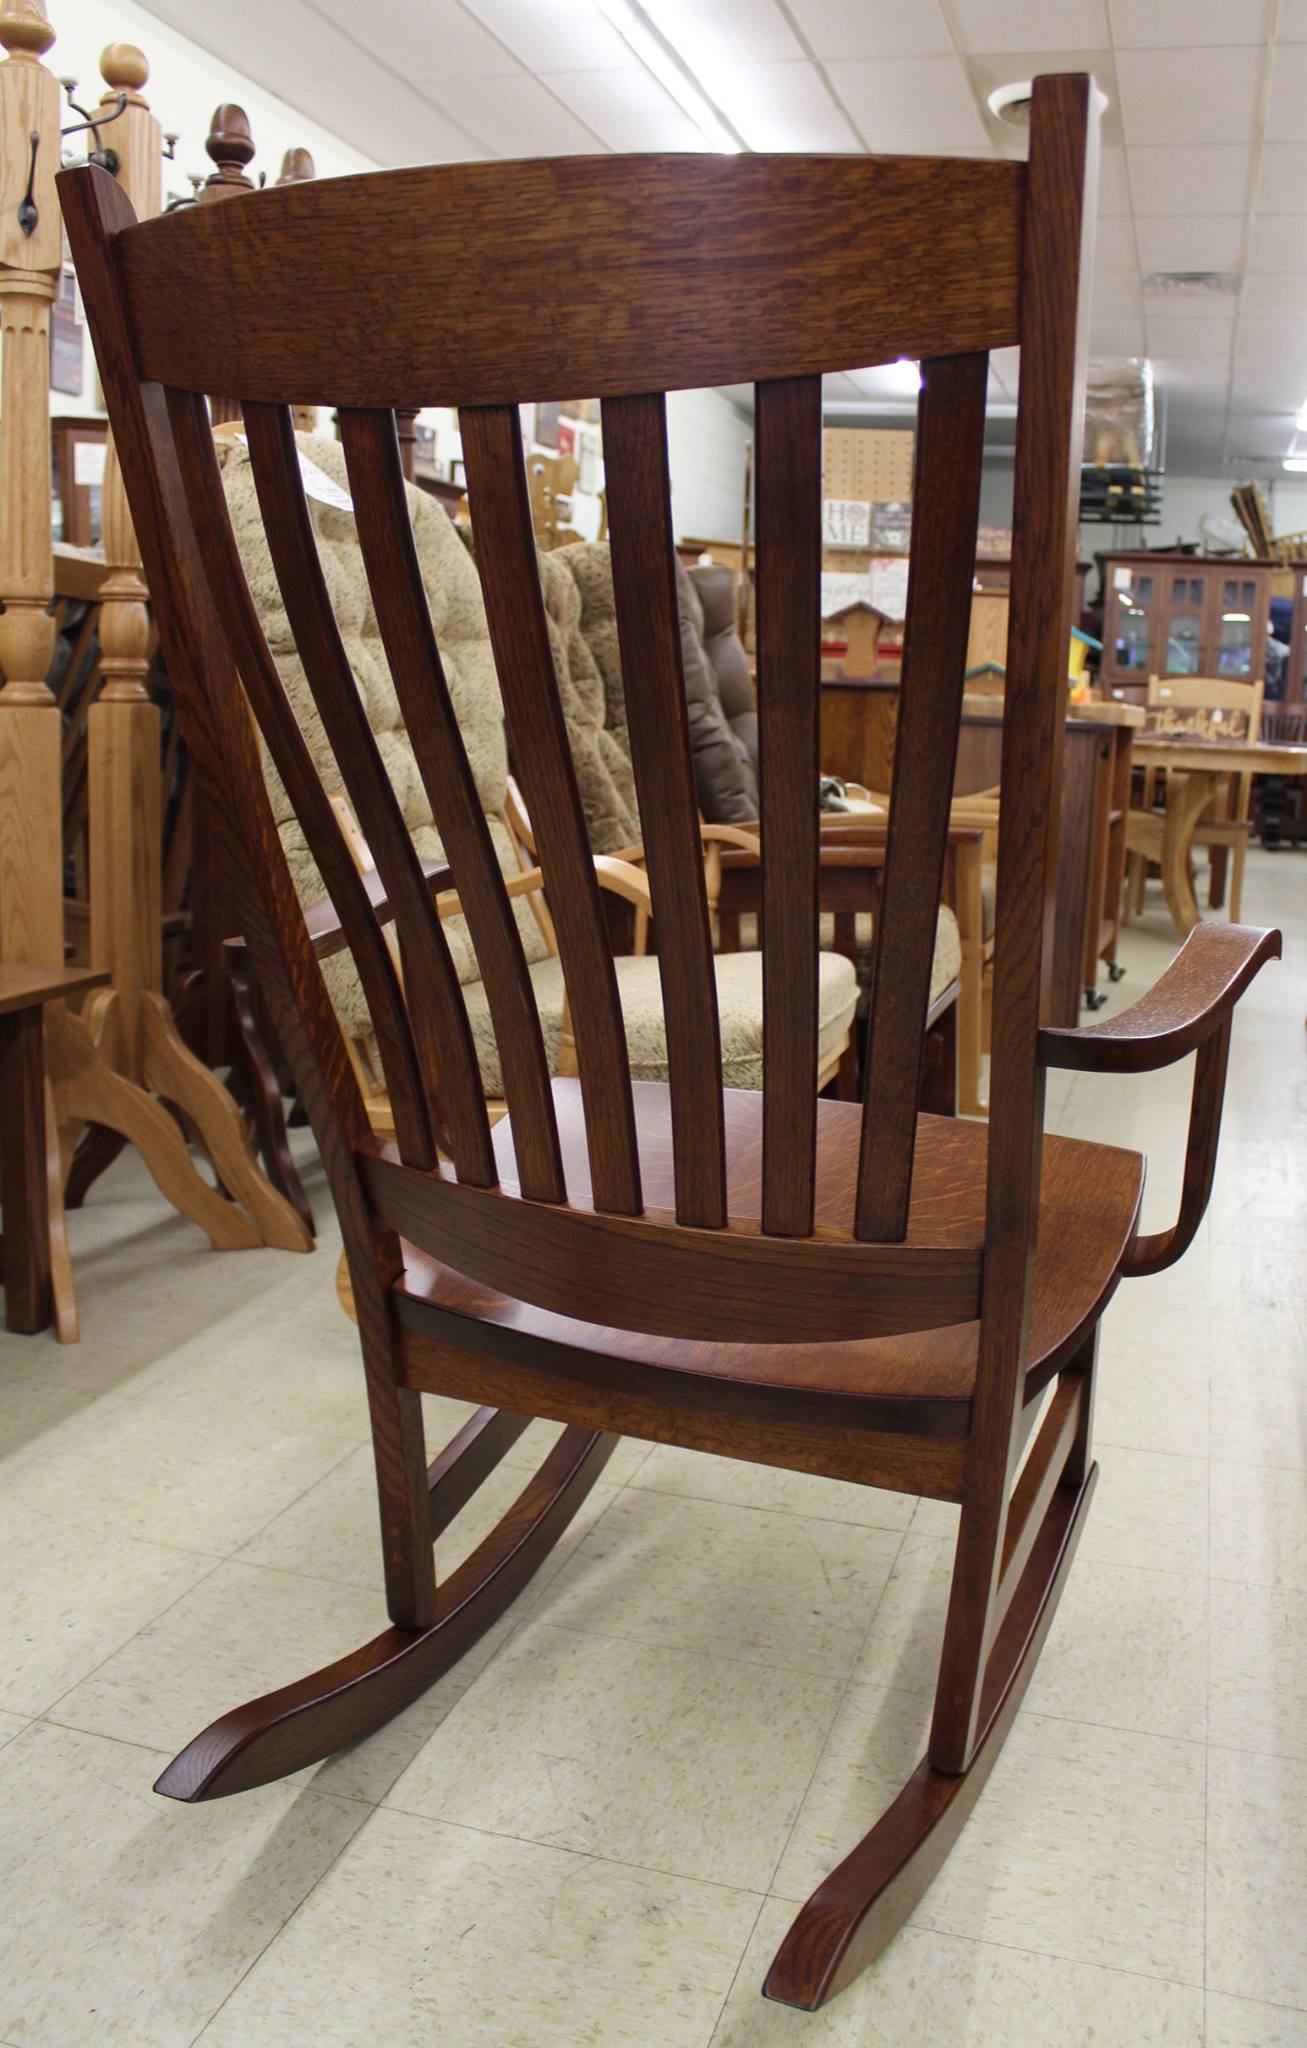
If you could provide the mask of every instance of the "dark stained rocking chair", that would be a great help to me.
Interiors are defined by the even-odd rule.
[[[1095,1478],[1089,1444],[1097,1323],[1119,1280],[1178,1259],[1200,1224],[1213,1175],[1232,1008],[1279,934],[1200,924],[1159,984],[1125,1016],[1081,1030],[1044,1029],[1080,432],[1079,283],[1097,140],[1091,81],[1066,75],[1036,81],[1029,162],[678,155],[431,167],[303,185],[138,224],[106,172],[66,170],[61,197],[167,655],[236,875],[251,958],[321,1146],[348,1253],[369,1395],[391,1627],[348,1658],[220,1718],[167,1767],[158,1789],[181,1800],[207,1800],[284,1776],[375,1730],[456,1661],[511,1603],[594,1483],[620,1433],[962,1503],[930,1751],[894,1803],[800,1911],[765,1980],[769,1997],[815,2009],[875,1957],[921,1896],[971,1809],[1015,1716],[1062,1590]],[[821,373],[908,355],[922,362],[906,647],[863,1105],[815,1097]],[[722,1094],[701,851],[679,663],[663,393],[756,381],[765,1088]],[[599,897],[554,684],[534,557],[517,403],[581,389],[602,395],[613,559],[632,744],[659,942],[671,1080],[632,1087]],[[989,1127],[915,1113],[965,663],[989,348],[1022,343]],[[518,938],[445,687],[405,513],[395,407],[458,404],[492,640],[570,993],[579,1076],[550,1083]],[[385,647],[492,1003],[510,1110],[492,1132],[443,931],[342,655],[306,516],[289,408],[337,404],[362,547]],[[283,693],[242,577],[200,393],[239,393],[271,552],[303,663],[398,928],[405,991]],[[1135,1153],[1043,1135],[1045,1068],[1138,1071],[1199,1052],[1180,1218],[1168,1233],[1138,1237],[1143,1161]],[[301,820],[367,991],[396,1120],[393,1144],[372,1136],[273,827],[246,698]],[[438,1584],[432,1544],[535,1415],[567,1426],[511,1511],[468,1560]],[[481,1406],[429,1465],[418,1398],[426,1390]],[[573,285],[566,329],[537,317],[540,294],[564,264]]]

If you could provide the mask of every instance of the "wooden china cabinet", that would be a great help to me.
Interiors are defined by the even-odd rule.
[[[1145,701],[1149,674],[1163,677],[1193,675],[1252,681],[1264,675],[1272,580],[1281,565],[1265,561],[1203,558],[1175,553],[1122,553],[1103,556],[1104,608],[1101,678],[1106,689],[1129,700]],[[1295,614],[1295,641],[1301,629]]]

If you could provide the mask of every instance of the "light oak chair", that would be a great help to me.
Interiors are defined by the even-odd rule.
[[[158,1789],[185,1800],[211,1799],[297,1771],[378,1727],[452,1665],[507,1607],[566,1525],[622,1433],[962,1504],[930,1750],[886,1813],[799,1911],[763,1987],[771,1998],[813,2009],[851,1980],[902,1923],[948,1852],[1009,1731],[1056,1609],[1095,1480],[1089,1431],[1098,1321],[1120,1278],[1169,1265],[1193,1238],[1211,1186],[1232,1007],[1279,935],[1200,926],[1162,981],[1125,1016],[1080,1031],[1042,1028],[1078,473],[1080,231],[1093,205],[1094,93],[1088,77],[1042,77],[1034,84],[1029,163],[852,157],[623,157],[432,167],[305,185],[138,225],[113,180],[92,167],[61,175],[63,207],[170,664],[241,888],[245,936],[318,1137],[349,1254],[372,1421],[390,1627],[343,1660],[219,1719],[166,1768]],[[817,1099],[816,1083],[821,372],[909,355],[921,360],[912,581],[863,1106]],[[708,908],[677,649],[664,392],[755,380],[765,1061],[761,1092],[721,1090]],[[667,1018],[669,1083],[632,1085],[616,983],[548,652],[519,425],[519,400],[579,389],[600,394],[623,662]],[[990,347],[1022,343],[989,1125],[917,1115],[916,1096],[962,694]],[[458,404],[491,633],[572,1006],[578,1077],[550,1080],[512,906],[477,806],[412,553],[393,407],[429,400]],[[437,911],[337,649],[314,559],[288,407],[337,401],[361,539],[389,657],[497,1020],[509,1114],[493,1130]],[[405,981],[300,740],[241,578],[201,395],[238,394],[281,580],[312,687],[393,909]],[[1181,1214],[1170,1230],[1138,1236],[1143,1160],[1135,1153],[1043,1134],[1046,1069],[1144,1070],[1199,1051]],[[367,988],[396,1124],[393,1144],[373,1135],[286,868],[242,702],[242,684],[307,834]],[[513,1508],[447,1580],[437,1581],[431,1544],[537,1414],[566,1426]],[[483,1404],[433,1463],[422,1438],[423,1390]],[[564,264],[574,311],[564,331],[534,315]],[[749,276],[754,314],[745,324],[721,277]],[[369,249],[365,267],[335,262],[340,246]]]
[[[1264,683],[1260,678],[1252,683],[1222,678],[1151,676],[1147,686],[1148,731],[1186,733],[1208,738],[1229,738],[1256,744],[1261,734]],[[1225,857],[1232,855],[1229,894],[1229,919],[1239,922],[1247,847],[1252,830],[1252,772],[1231,775],[1224,797],[1210,806],[1193,833],[1193,845],[1206,845],[1213,868],[1208,902],[1218,908]],[[1141,804],[1127,813],[1125,912],[1129,918],[1142,912],[1148,865],[1162,862],[1165,842],[1165,816],[1170,770],[1146,769]]]

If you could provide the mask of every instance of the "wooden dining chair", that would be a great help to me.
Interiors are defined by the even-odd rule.
[[[1150,677],[1147,685],[1146,730],[1255,744],[1261,736],[1264,686],[1261,678],[1251,682],[1219,677]],[[1224,863],[1232,854],[1228,914],[1233,923],[1240,919],[1247,847],[1252,831],[1252,772],[1230,774],[1221,795],[1203,812],[1191,841],[1210,850],[1209,906],[1218,909],[1224,887]],[[1124,900],[1127,917],[1142,912],[1149,863],[1161,864],[1165,845],[1166,806],[1170,795],[1170,770],[1151,768],[1144,771],[1142,799],[1126,816],[1126,878]]]
[[[642,156],[442,166],[336,179],[137,224],[109,175],[85,166],[59,179],[68,230],[169,661],[241,888],[244,935],[318,1138],[349,1254],[374,1440],[389,1628],[348,1657],[216,1720],[161,1775],[162,1793],[202,1801],[284,1776],[375,1730],[456,1661],[512,1602],[596,1479],[619,1433],[962,1504],[930,1750],[898,1797],[797,1914],[764,1985],[773,1999],[816,2008],[882,1949],[944,1860],[1007,1735],[1054,1614],[1095,1479],[1089,1440],[1097,1323],[1120,1278],[1169,1265],[1195,1234],[1212,1180],[1232,1006],[1279,936],[1205,925],[1133,1011],[1085,1030],[1044,1029],[1081,420],[1080,241],[1093,205],[1094,89],[1088,77],[1041,77],[1034,86],[1029,162],[785,156]],[[902,695],[862,1105],[816,1096],[821,373],[906,356],[922,364]],[[761,1092],[721,1089],[710,930],[679,658],[664,393],[755,381],[765,1057]],[[544,628],[518,404],[579,389],[600,394],[622,662],[667,1017],[669,1082],[631,1085],[610,952]],[[916,1100],[964,674],[990,348],[1022,343],[989,1125],[917,1115]],[[393,408],[427,402],[457,404],[498,674],[571,1000],[578,1075],[550,1081],[512,909],[477,803],[411,545]],[[379,627],[496,1015],[509,1113],[492,1131],[442,927],[346,665],[313,551],[289,406],[336,403]],[[201,393],[238,394],[277,572],[304,667],[396,923],[404,983],[288,706],[242,578]],[[1147,1070],[1197,1049],[1197,1081],[1179,1221],[1156,1237],[1137,1235],[1144,1161],[1135,1153],[1043,1134],[1045,1069]],[[395,1119],[393,1143],[371,1132],[276,835],[242,689],[298,814],[366,985]],[[440,1534],[535,1415],[565,1428],[502,1522],[446,1580],[434,1571]],[[422,1392],[475,1401],[478,1411],[431,1463],[423,1440]],[[572,311],[564,329],[535,315],[565,265]],[[722,277],[749,281],[746,322]]]

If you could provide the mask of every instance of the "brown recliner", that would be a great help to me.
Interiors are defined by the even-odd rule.
[[[736,586],[733,571],[723,564],[708,562],[689,568],[688,578],[699,598],[703,616],[703,645],[715,677],[718,698],[730,727],[743,746],[756,778],[758,758],[758,721],[755,687],[749,658],[738,630]]]

